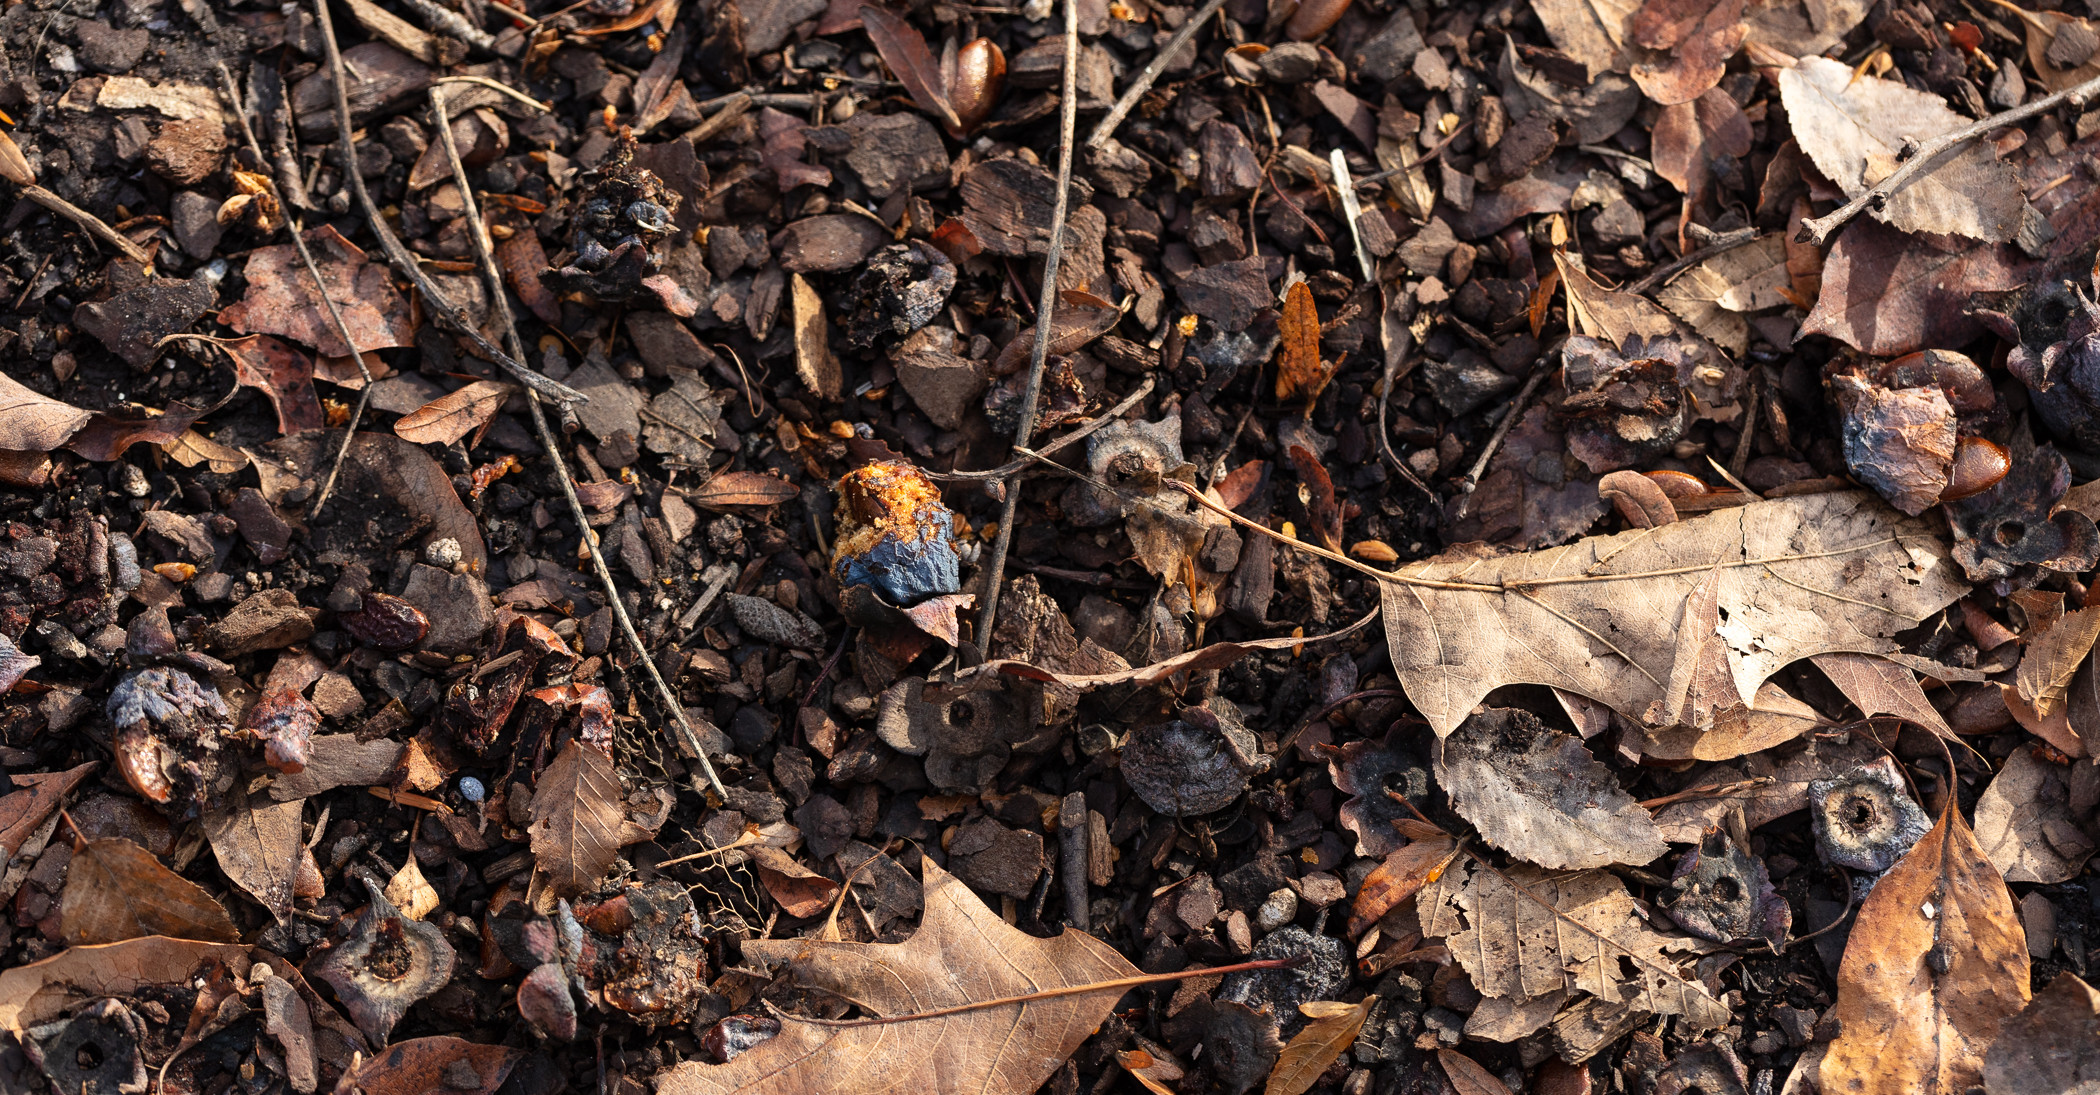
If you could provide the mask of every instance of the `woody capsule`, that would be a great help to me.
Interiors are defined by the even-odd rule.
[[[875,461],[849,472],[837,483],[837,537],[832,556],[832,572],[839,585],[842,615],[857,626],[886,631],[916,631],[954,645],[959,637],[956,612],[974,602],[974,595],[961,593],[960,557],[955,540],[954,515],[942,500],[937,486],[921,470],[903,461]]]

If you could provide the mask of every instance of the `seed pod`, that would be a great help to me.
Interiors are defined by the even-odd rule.
[[[1965,437],[1959,442],[1949,480],[1940,497],[1943,502],[1968,498],[1992,487],[2005,477],[2010,468],[2010,459],[2006,449],[1988,439],[1977,437]]]
[[[962,46],[957,54],[954,69],[947,80],[950,103],[963,132],[955,134],[958,138],[974,130],[990,115],[1003,89],[1006,73],[1006,62],[1002,51],[988,39],[978,38]]]
[[[1659,486],[1669,498],[1697,497],[1712,493],[1711,489],[1703,480],[1692,474],[1671,470],[1655,470],[1643,474]]]
[[[1295,41],[1306,41],[1319,37],[1332,27],[1350,7],[1351,0],[1303,0],[1285,27],[1287,35]]]
[[[1893,760],[1885,756],[1874,763],[1856,767],[1835,778],[1811,781],[1808,787],[1812,824],[1819,852],[1826,862],[1862,871],[1880,872],[1891,868],[1931,827],[1931,821],[1909,796]]]
[[[360,610],[341,619],[344,629],[361,642],[384,651],[404,650],[423,640],[430,626],[427,616],[412,603],[402,598],[379,592],[363,593]]]
[[[833,571],[843,591],[866,590],[878,595],[883,603],[901,609],[960,590],[960,561],[954,541],[954,517],[940,496],[939,488],[917,468],[905,462],[871,463],[847,474],[838,484],[837,537],[832,560]]]

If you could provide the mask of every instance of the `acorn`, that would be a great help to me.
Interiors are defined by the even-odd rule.
[[[1351,0],[1302,0],[1286,26],[1286,33],[1293,41],[1308,41],[1318,37],[1334,26],[1351,5]]]
[[[1940,500],[1944,502],[1967,498],[1987,490],[2003,479],[2010,469],[2010,459],[2007,450],[1993,441],[1979,437],[1966,437],[1959,440],[1947,486],[1941,492]]]
[[[1671,498],[1697,497],[1712,493],[1711,488],[1700,478],[1689,473],[1671,470],[1657,470],[1642,473],[1660,487],[1665,495]]]
[[[991,114],[1003,89],[1006,73],[1006,63],[1002,50],[988,39],[980,37],[965,44],[957,51],[943,58],[943,75],[952,109],[961,131],[950,133],[959,139],[976,129]]]

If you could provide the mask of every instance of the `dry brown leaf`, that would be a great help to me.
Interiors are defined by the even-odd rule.
[[[1640,0],[1532,0],[1533,10],[1556,47],[1587,67],[1591,82],[1606,71],[1626,72],[1631,62],[1628,52],[1633,18],[1641,5]]]
[[[1755,0],[1745,15],[1749,30],[1747,41],[1796,58],[1823,53],[1842,41],[1848,33],[1864,19],[1872,5],[1862,0]]]
[[[1389,911],[1417,893],[1444,870],[1457,850],[1456,842],[1447,836],[1416,840],[1391,853],[1365,877],[1352,901],[1348,930],[1350,937],[1360,936]]]
[[[1656,293],[1657,301],[1688,323],[1697,333],[1740,357],[1748,348],[1748,325],[1741,315],[1786,305],[1785,291],[1790,284],[1785,237],[1776,234],[1759,237],[1741,246],[1725,251],[1677,276]]]
[[[1999,7],[2016,14],[2023,25],[2027,55],[2039,82],[2051,93],[2074,87],[2100,75],[2100,51],[2096,51],[2075,67],[2062,67],[2050,58],[2050,52],[2060,32],[2068,25],[2075,25],[2089,33],[2096,32],[2096,23],[2062,11],[2029,11],[2002,0],[1993,0]]]
[[[1437,784],[1447,790],[1453,810],[1476,827],[1485,841],[1528,863],[1555,869],[1649,864],[1669,849],[1648,812],[1620,787],[1613,771],[1597,761],[1579,739],[1547,727],[1535,714],[1515,708],[1489,708],[1466,719],[1456,732],[1438,742],[1435,766]]]
[[[347,356],[352,350],[344,345],[294,246],[280,243],[250,252],[244,274],[249,288],[243,300],[219,312],[218,321],[241,332],[276,334],[334,357]],[[407,304],[393,285],[386,264],[370,262],[364,252],[339,234],[333,226],[324,224],[305,233],[329,296],[334,300],[359,350],[366,351],[413,345],[414,333]]]
[[[1867,217],[1850,222],[1833,244],[1822,269],[1822,285],[1814,307],[1801,324],[1800,334],[1827,334],[1869,355],[1893,357],[1929,347],[1957,346],[1969,343],[1983,331],[1978,321],[1965,310],[1972,293],[2008,290],[2023,284],[2032,265],[2010,246],[1975,243],[1957,238],[1906,234]]]
[[[1439,1048],[1437,1059],[1452,1087],[1460,1095],[1510,1095],[1509,1088],[1485,1068],[1464,1054],[1454,1050]]]
[[[814,917],[828,906],[841,888],[840,883],[806,868],[785,852],[761,843],[745,850],[754,862],[760,883],[786,913],[799,918]]]
[[[838,400],[843,379],[840,366],[829,345],[830,328],[824,304],[817,292],[802,274],[791,274],[791,310],[797,374],[811,392],[828,402]]]
[[[413,443],[450,445],[471,433],[476,433],[475,444],[514,389],[513,385],[480,379],[429,402],[395,422],[394,431],[398,436]]]
[[[2089,1095],[2100,1081],[2100,994],[2069,971],[2062,972],[2005,1026],[1984,1057],[1983,1086],[1988,1095]]]
[[[1312,1021],[1290,1039],[1279,1054],[1266,1082],[1263,1095],[1303,1095],[1357,1038],[1377,997],[1368,995],[1362,1002],[1351,1004],[1334,1001],[1313,1001],[1299,1005],[1299,1010]]]
[[[555,896],[572,897],[595,888],[610,869],[621,847],[650,835],[628,820],[623,806],[620,782],[611,756],[602,749],[573,739],[541,774],[532,799],[531,847],[538,867]]]
[[[415,857],[411,852],[401,869],[389,880],[383,891],[387,899],[395,905],[404,916],[411,920],[421,920],[437,909],[441,898],[423,875]]]
[[[1679,648],[1679,625],[1688,595],[1707,571],[1719,567],[1717,602],[1728,618],[1718,631],[1739,695],[1757,696],[1767,677],[1795,660],[1832,651],[1879,653],[1897,649],[1890,637],[1957,599],[1967,588],[1930,523],[1903,516],[1865,492],[1842,492],[1760,501],[1655,529],[1584,539],[1567,548],[1487,559],[1442,557],[1404,568],[1382,583],[1383,612],[1394,666],[1410,698],[1440,735],[1449,735],[1490,691],[1504,684],[1539,683],[1590,697],[1639,722],[1665,694]]]
[[[1620,880],[1606,871],[1548,872],[1526,865],[1500,873],[1470,856],[1417,895],[1425,935],[1443,941],[1483,995],[1522,1007],[1564,993],[1583,994],[1616,1011],[1679,1016],[1692,1032],[1714,1029],[1728,1022],[1731,1012],[1668,954],[1703,949],[1698,940],[1653,931]]]
[[[194,467],[201,463],[209,465],[209,470],[222,474],[236,473],[248,464],[248,457],[238,449],[224,445],[203,436],[193,429],[188,430],[162,448],[169,458],[184,467]]]
[[[728,471],[714,476],[699,487],[685,493],[684,497],[695,505],[717,510],[733,506],[767,506],[789,501],[799,496],[799,490],[794,485],[776,475],[749,471]]]
[[[1971,123],[1936,95],[1911,89],[1902,83],[1859,74],[1846,64],[1823,57],[1807,57],[1779,73],[1780,91],[1796,140],[1819,170],[1853,198],[1896,171],[1903,161],[1907,144],[1924,142]],[[2018,175],[1998,158],[1989,142],[1971,142],[1941,158],[1936,166],[1871,210],[1874,217],[1904,231],[1951,234],[1995,242],[2011,240],[2019,231],[2024,201]]]
[[[246,798],[237,794],[227,798],[215,798],[207,803],[202,822],[215,856],[225,875],[269,910],[281,922],[289,917],[302,838],[303,801],[275,802],[265,793]]]
[[[1320,322],[1310,289],[1304,281],[1293,282],[1286,295],[1280,320],[1281,338],[1275,387],[1277,399],[1282,402],[1302,397],[1309,406],[1327,384],[1333,372],[1320,360]]]
[[[1676,352],[1678,382],[1708,415],[1736,404],[1743,382],[1743,371],[1682,321],[1643,295],[1603,287],[1563,254],[1556,254],[1556,267],[1563,274],[1571,328],[1580,334],[1602,339],[1631,356],[1642,356],[1670,349]]]
[[[1727,62],[1740,47],[1749,30],[1743,19],[1745,0],[1645,0],[1631,23],[1633,41],[1644,49],[1662,51],[1632,64],[1629,74],[1649,98],[1664,106],[1690,102],[1718,84]]]
[[[2093,841],[2073,818],[2066,769],[2036,758],[2028,748],[2014,750],[1975,805],[1975,837],[1985,856],[2008,882],[2058,883],[2075,877],[2096,849]]]
[[[234,364],[237,383],[264,393],[276,410],[280,433],[287,435],[324,426],[325,418],[313,386],[315,371],[314,360],[281,339],[259,334],[239,339],[210,339]]]
[[[11,862],[34,833],[52,819],[65,795],[99,765],[100,761],[92,761],[61,772],[45,773],[15,773],[10,776],[20,787],[0,798],[0,865]],[[0,893],[0,900],[11,900],[13,893]]]
[[[908,22],[885,9],[864,4],[860,9],[861,24],[886,65],[897,77],[920,108],[931,114],[953,135],[960,135],[964,129],[951,103],[940,66],[921,33]]]
[[[73,854],[61,900],[61,937],[68,946],[110,943],[154,935],[214,942],[235,942],[239,936],[225,908],[202,888],[176,874],[141,846],[120,837],[90,841]]]
[[[359,1069],[344,1076],[341,1088],[369,1095],[428,1095],[433,1092],[445,1092],[449,1095],[492,1095],[502,1086],[525,1051],[504,1046],[475,1044],[451,1036],[430,1036],[396,1043],[377,1052]]]
[[[1706,205],[1715,188],[1714,162],[1721,157],[1746,157],[1752,148],[1753,128],[1737,102],[1725,92],[1714,87],[1690,102],[1664,107],[1651,129],[1651,157],[1658,174],[1671,182],[1685,197],[1680,219],[1680,237],[1695,211]]]
[[[48,1022],[71,1008],[98,996],[131,997],[144,988],[184,983],[209,967],[222,963],[244,976],[250,967],[250,950],[245,945],[153,937],[108,944],[72,947],[50,958],[0,971],[0,1027],[19,1037],[27,1028]]]
[[[1957,811],[1948,809],[1931,831],[1876,883],[1857,913],[1838,976],[1838,1001],[1829,1015],[1842,1025],[1820,1069],[1821,1090],[1856,1095],[1962,1095],[1980,1082],[1984,1056],[2003,1024],[2029,1001],[2030,962],[2016,904]]]
[[[879,1025],[832,1027],[784,1014],[780,1033],[723,1065],[682,1063],[658,1079],[657,1095],[725,1095],[758,1092],[781,1095],[838,1090],[840,1076],[881,1077],[885,1087],[934,1095],[1035,1091],[1108,1016],[1126,987],[1112,987]],[[1074,929],[1044,940],[1010,927],[958,880],[928,860],[923,866],[925,915],[911,938],[897,945],[798,940],[747,941],[742,948],[747,962],[788,965],[798,985],[849,1000],[878,1016],[899,1016],[1136,976],[1140,972],[1104,942]]]
[[[2068,612],[2061,618],[2029,635],[2014,679],[2019,697],[2040,717],[2048,718],[2065,709],[2066,694],[2074,676],[2100,636],[2100,606]]]
[[[1812,661],[1864,716],[1890,715],[1917,723],[1951,740],[1953,732],[1925,695],[1914,671],[1883,658],[1853,653],[1830,653],[1815,656]]]
[[[23,452],[47,453],[60,447],[93,417],[91,412],[39,394],[9,376],[0,373],[0,450]]]

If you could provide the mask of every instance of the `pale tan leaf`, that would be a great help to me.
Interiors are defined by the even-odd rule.
[[[1641,6],[1640,0],[1532,0],[1533,10],[1555,46],[1588,68],[1591,81],[1606,71],[1626,72],[1631,64],[1629,45],[1633,17]]]
[[[1382,584],[1383,611],[1395,670],[1408,694],[1439,735],[1448,735],[1494,687],[1522,682],[1556,687],[1590,697],[1638,722],[1663,697],[1677,655],[1681,609],[1692,585],[1719,564],[1718,604],[1727,620],[1718,630],[1739,695],[1757,696],[1766,678],[1796,660],[1831,651],[1883,653],[1897,648],[1891,637],[1952,602],[1968,589],[1931,524],[1898,513],[1870,494],[1843,492],[1760,501],[1653,529],[1582,540],[1565,548],[1488,559],[1441,558],[1410,565]]]
[[[410,920],[421,920],[437,909],[440,902],[439,895],[423,875],[412,852],[401,869],[395,873],[384,889],[385,896]]]
[[[185,467],[194,467],[201,463],[208,463],[210,471],[222,474],[229,474],[239,471],[249,463],[247,456],[238,449],[224,445],[203,436],[193,429],[185,431],[162,448],[172,460]]]
[[[1779,307],[1787,303],[1782,291],[1790,287],[1785,238],[1776,234],[1763,236],[1718,255],[1678,275],[1655,294],[1658,301],[1708,339],[1739,356],[1747,350],[1748,325],[1741,314]]]
[[[303,801],[275,802],[265,793],[248,798],[236,795],[208,802],[201,820],[219,866],[229,879],[267,908],[281,922],[290,916],[301,840]]]
[[[2096,849],[2093,841],[2077,823],[2072,812],[2067,768],[2036,758],[2029,749],[2014,749],[1975,806],[1975,837],[1986,858],[2009,882],[2058,883],[2075,877]]]
[[[1830,653],[1815,656],[1812,661],[1864,716],[1890,715],[1914,722],[1948,738],[1954,733],[1925,694],[1913,670],[1879,657],[1852,653]]]
[[[1500,873],[1469,856],[1417,895],[1425,936],[1442,940],[1485,997],[1508,999],[1517,1006],[1565,990],[1632,1012],[1680,1016],[1693,1031],[1717,1028],[1729,1021],[1730,1012],[1669,953],[1702,949],[1698,941],[1652,930],[1620,880],[1606,871],[1548,872],[1526,865]]]
[[[1820,1069],[1821,1090],[1852,1095],[1962,1095],[1981,1082],[1984,1055],[2004,1023],[2029,1002],[2030,961],[2017,909],[1999,873],[1984,856],[1967,824],[1950,808],[1927,835],[1877,881],[1858,912],[1838,975],[1838,1000],[1830,1015],[1842,1026]]]
[[[0,450],[24,452],[49,452],[60,447],[94,416],[88,411],[39,394],[6,375],[0,373]]]
[[[1744,15],[1750,31],[1746,41],[1791,56],[1799,57],[1823,53],[1843,41],[1846,35],[1864,19],[1872,5],[1861,0],[1757,0]]]
[[[783,1014],[781,1033],[720,1066],[687,1061],[658,1079],[657,1095],[788,1095],[841,1090],[841,1077],[880,1077],[884,1089],[927,1095],[1034,1092],[1108,1016],[1127,985],[1115,982],[1140,972],[1106,943],[1073,929],[1048,939],[1032,937],[1008,925],[954,877],[927,860],[923,868],[925,916],[911,938],[897,945],[797,940],[746,941],[742,952],[747,963],[786,964],[796,984],[850,1001],[876,1016],[907,1016],[1063,988],[1083,991],[876,1025],[834,1027]]]
[[[532,801],[531,847],[538,867],[557,896],[571,897],[595,888],[610,869],[623,844],[637,838],[623,811],[620,782],[611,757],[602,749],[573,739],[541,774]]]
[[[840,366],[829,345],[830,327],[823,302],[816,290],[802,274],[796,273],[790,277],[793,336],[797,374],[811,393],[827,401],[838,400],[843,379]]]
[[[1356,1005],[1333,1001],[1315,1001],[1300,1005],[1300,1011],[1313,1020],[1291,1038],[1281,1051],[1264,1087],[1264,1095],[1301,1095],[1317,1082],[1322,1073],[1357,1039],[1376,997],[1369,996]]]
[[[1909,143],[1921,143],[1969,124],[1971,120],[1952,109],[1939,97],[1890,80],[1858,74],[1842,62],[1810,56],[1779,72],[1781,94],[1796,141],[1818,169],[1850,197],[1859,195],[1901,167]],[[1971,142],[1950,153],[1870,213],[1901,231],[1959,235],[1994,242],[2010,241],[2019,231],[2024,200],[2017,174],[1997,157],[1989,142]]]
[[[173,872],[141,846],[120,837],[89,841],[72,855],[60,906],[61,937],[67,945],[98,944],[156,935],[213,942],[235,942],[239,936],[225,908],[204,889]]]
[[[2037,634],[2031,633],[2015,675],[2015,686],[2020,697],[2039,715],[2046,718],[2061,711],[2065,704],[2065,696],[2073,677],[2100,635],[2100,605],[2066,613]]]
[[[512,385],[490,381],[476,381],[436,399],[397,420],[394,432],[405,440],[418,444],[450,444],[486,426],[515,389]]]

